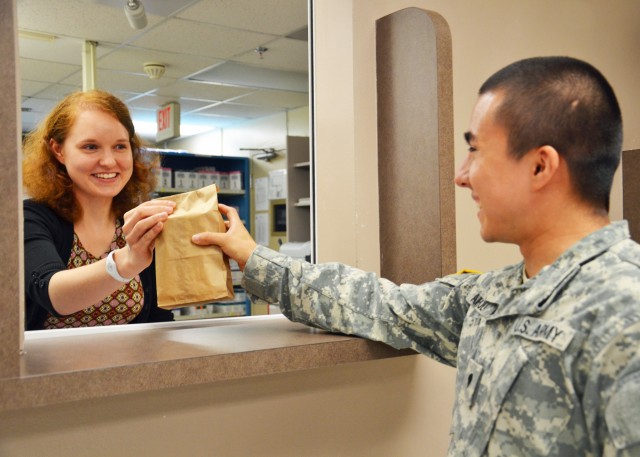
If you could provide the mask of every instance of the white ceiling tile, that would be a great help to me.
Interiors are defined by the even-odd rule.
[[[86,40],[98,41],[96,50],[97,86],[112,92],[129,104],[135,121],[140,116],[155,122],[155,104],[162,100],[180,100],[183,116],[181,122],[206,122],[226,126],[297,105],[307,94],[281,93],[281,100],[277,91],[262,93],[255,88],[239,87],[236,82],[209,84],[186,81],[187,77],[219,65],[230,59],[261,68],[307,73],[307,43],[299,40],[284,39],[285,35],[305,27],[307,22],[307,0],[142,0],[147,12],[148,26],[141,31],[130,28],[123,10],[123,0],[17,0],[18,29],[58,36],[54,41],[41,41],[19,37],[21,85],[24,107],[33,109],[30,113],[23,113],[23,124],[27,130],[58,101],[70,92],[82,89],[82,43]],[[144,74],[143,66],[146,61],[158,61],[166,65],[166,74],[158,80],[152,80]],[[270,50],[260,59],[254,49],[261,44]],[[238,101],[223,108],[212,106],[224,101]]]
[[[302,41],[284,38],[282,38],[271,42],[266,45],[267,51],[263,52],[262,56],[253,50],[236,57],[232,60],[258,66],[297,72],[308,73],[308,43]]]
[[[142,3],[146,13],[166,17],[180,10],[191,3],[197,3],[198,0],[151,0],[149,1],[143,1]],[[123,0],[91,0],[92,2],[121,9],[123,6]]]
[[[169,19],[135,41],[135,45],[143,48],[168,51],[222,59],[227,59],[252,49],[264,42],[273,38],[268,35],[247,31],[242,31],[225,27],[200,23],[181,19]]]
[[[27,38],[19,36],[19,52],[21,57],[38,60],[49,61],[74,65],[82,65],[84,40],[76,38],[59,37],[51,41],[45,41]],[[96,56],[98,57],[106,50],[97,45],[96,50]]]
[[[265,90],[261,90],[239,98],[235,100],[237,103],[244,104],[279,107],[284,108],[291,109],[309,105],[309,97],[307,93],[292,92]]]
[[[285,35],[307,24],[307,0],[273,0],[267,1],[245,0],[202,0],[178,14],[178,17],[215,24],[219,24],[244,30],[250,30],[277,35]]]
[[[56,63],[32,59],[20,58],[20,77],[32,81],[55,82],[60,81],[76,73],[81,74],[82,65],[73,65],[62,63]]]
[[[62,84],[49,85],[45,90],[38,93],[36,98],[54,101],[56,103],[71,93],[76,91],[81,90],[81,87],[72,85]]]
[[[143,73],[129,73],[104,70],[98,69],[96,73],[96,88],[112,92],[127,92],[144,93],[156,90],[165,85],[172,83],[176,79],[164,77],[157,80],[153,80]],[[71,77],[61,82],[82,85],[82,74],[76,74]]]
[[[20,88],[21,90],[21,95],[23,98],[30,97],[34,96],[49,86],[49,83],[45,82],[34,81],[26,80],[22,80]]]
[[[77,37],[83,40],[104,41],[112,43],[125,42],[146,31],[135,30],[130,27],[123,8],[116,8],[82,0],[20,0],[17,6],[18,23],[19,29],[35,31],[45,31],[54,35],[64,37]],[[149,28],[163,20],[163,17],[148,15]]]
[[[214,115],[243,117],[250,118],[257,118],[266,116],[285,111],[282,109],[277,107],[250,105],[244,105],[228,103],[217,105],[198,111],[198,113],[204,113]]]
[[[208,84],[196,82],[182,81],[178,81],[159,89],[156,94],[174,98],[178,97],[215,102],[218,101],[223,101],[236,98],[247,94],[253,92],[253,90],[245,88],[226,85],[212,84]]]
[[[308,91],[308,79],[306,74],[298,72],[293,72],[264,67],[255,66],[231,61],[226,62],[191,76],[190,75],[189,80],[222,84],[233,84],[250,88],[262,88],[303,92]]]
[[[39,98],[31,98],[23,101],[22,108],[32,112],[44,113],[48,113],[58,102],[58,100]]]
[[[97,61],[98,68],[123,71],[130,71],[133,69],[137,72],[143,72],[144,63],[152,61],[165,64],[166,68],[165,75],[176,79],[185,77],[199,70],[221,62],[220,60],[212,58],[208,58],[181,53],[159,51],[155,50],[142,49],[130,46],[113,48],[103,57]]]
[[[160,107],[170,102],[179,102],[181,114],[185,114],[195,110],[198,110],[211,105],[210,102],[159,96],[155,95],[146,95],[133,99],[127,101],[128,106],[134,109],[147,109],[156,110]]]

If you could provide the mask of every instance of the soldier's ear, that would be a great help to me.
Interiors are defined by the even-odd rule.
[[[535,189],[539,189],[545,186],[555,178],[556,178],[560,165],[560,156],[558,152],[553,146],[545,145],[531,151],[532,155],[530,168],[531,178]]]

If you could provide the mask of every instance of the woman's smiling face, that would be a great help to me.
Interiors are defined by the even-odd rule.
[[[112,200],[125,186],[133,174],[133,155],[127,130],[114,116],[101,110],[95,109],[86,109],[79,112],[75,121],[67,137],[61,145],[52,140],[50,146],[55,156],[66,168],[67,172],[73,183],[73,191],[80,204],[84,205],[106,199]]]

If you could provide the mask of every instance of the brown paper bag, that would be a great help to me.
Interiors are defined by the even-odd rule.
[[[191,236],[202,231],[222,232],[226,230],[222,216],[218,210],[216,186],[212,185],[197,190],[161,198],[163,200],[173,200],[178,204],[165,223],[162,233],[157,239],[155,244],[157,293],[158,307],[166,309],[170,309],[190,305],[203,304],[233,298],[234,294],[229,260],[218,246],[197,246],[191,242]]]

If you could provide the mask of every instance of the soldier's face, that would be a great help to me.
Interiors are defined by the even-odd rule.
[[[509,153],[507,131],[495,121],[495,112],[503,96],[499,93],[486,93],[479,98],[473,110],[469,130],[465,135],[469,147],[469,151],[463,163],[456,172],[455,183],[459,186],[470,189],[472,198],[478,206],[477,216],[480,222],[482,239],[489,242],[497,241],[517,244],[522,236],[522,212],[529,202],[528,182],[526,178],[529,165],[527,160],[516,159]]]

